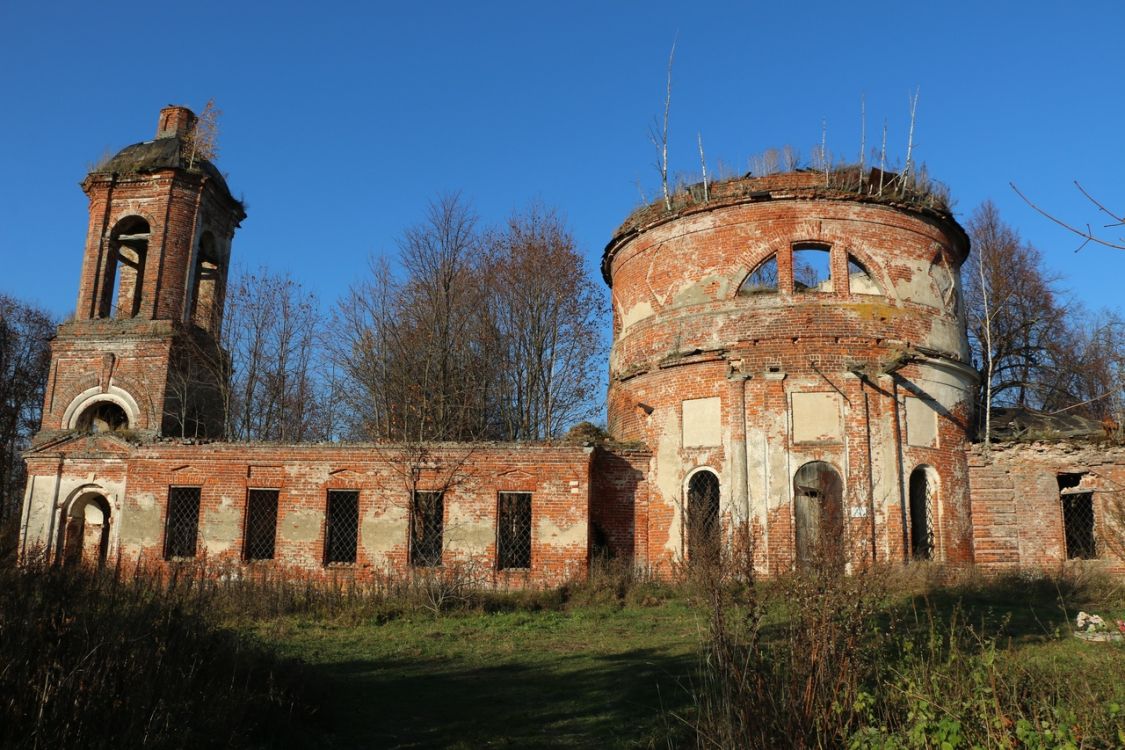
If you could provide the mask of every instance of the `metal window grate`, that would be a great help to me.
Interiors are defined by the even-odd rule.
[[[499,496],[498,509],[498,543],[497,556],[499,570],[531,568],[531,535],[532,513],[531,505],[532,497],[531,493],[519,492],[500,492]]]
[[[441,492],[425,491],[415,491],[412,500],[411,525],[411,565],[418,567],[435,567],[442,565],[443,531],[443,496]]]
[[[244,559],[248,561],[273,559],[275,552],[275,542],[279,490],[252,489],[248,492],[245,527],[244,550]]]
[[[917,468],[911,474],[909,484],[909,509],[911,557],[915,560],[933,560],[935,547],[934,522],[935,488],[924,468]]]
[[[327,507],[325,551],[325,564],[356,562],[358,536],[358,510],[359,492],[352,490],[332,490],[328,492]]]
[[[1060,474],[1057,478],[1061,498],[1066,554],[1067,559],[1093,559],[1097,557],[1095,534],[1095,518],[1092,492],[1080,488],[1083,474]]]
[[[190,558],[195,557],[198,528],[201,488],[197,487],[169,487],[165,541],[165,559]]]
[[[1093,501],[1093,494],[1089,492],[1062,495],[1062,500],[1066,553],[1067,559],[1095,559],[1097,555],[1095,536],[1095,523]]]
[[[720,496],[720,487],[718,477],[710,471],[699,471],[690,478],[688,492],[688,552],[690,557],[697,561],[711,560],[718,555],[720,543],[720,520],[719,516]]]

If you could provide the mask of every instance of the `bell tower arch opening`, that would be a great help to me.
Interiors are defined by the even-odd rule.
[[[139,316],[144,295],[144,273],[151,231],[148,222],[139,216],[127,216],[116,223],[110,235],[109,247],[101,284],[101,294],[97,309],[97,318],[133,318]]]

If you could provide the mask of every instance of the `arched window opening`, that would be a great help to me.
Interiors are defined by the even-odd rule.
[[[72,503],[67,513],[63,530],[62,560],[65,565],[101,565],[105,562],[108,550],[110,507],[104,495],[90,494],[80,498]]]
[[[795,292],[825,293],[833,291],[833,283],[831,271],[831,253],[829,248],[816,245],[798,245],[793,248],[792,258],[793,264],[793,284]]]
[[[720,550],[721,536],[720,509],[720,486],[718,476],[711,471],[703,470],[692,475],[688,484],[687,530],[688,534],[688,553],[692,562],[717,562]]]
[[[936,499],[936,483],[932,477],[931,470],[926,467],[918,467],[911,474],[909,480],[909,510],[911,559],[916,560],[930,560],[934,558],[935,545],[934,528],[934,507]]]
[[[99,317],[129,318],[136,317],[140,312],[143,295],[144,271],[150,233],[149,225],[144,219],[134,216],[120,220],[112,230],[98,313]]]
[[[815,460],[800,467],[794,477],[794,503],[797,561],[803,566],[825,563],[835,566],[843,562],[844,541],[843,536],[843,484],[840,475],[830,464]]]
[[[221,277],[218,253],[213,235],[209,232],[204,232],[200,240],[199,250],[195,269],[190,314],[191,322],[206,331],[217,333]]]
[[[739,295],[750,295],[774,293],[778,292],[778,267],[776,255],[772,255],[758,265],[744,280],[739,290]]]
[[[124,409],[119,405],[111,401],[98,401],[86,408],[79,416],[75,424],[77,429],[84,432],[95,433],[112,432],[129,428],[128,417]]]
[[[849,292],[854,295],[878,295],[882,292],[868,270],[857,258],[848,254],[848,270]]]

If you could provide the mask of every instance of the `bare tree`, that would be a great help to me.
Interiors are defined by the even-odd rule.
[[[54,332],[55,322],[46,311],[0,293],[0,523],[12,516],[20,504],[24,481],[24,466],[20,452],[27,447],[31,437],[39,428],[50,362],[49,341]]]
[[[568,426],[592,415],[596,401],[596,363],[603,351],[599,326],[604,313],[604,299],[586,271],[573,239],[556,212],[537,204],[512,216],[504,230],[491,234],[487,283],[498,358],[495,365],[501,438],[532,440],[556,437]]]
[[[228,417],[227,434],[230,439],[299,442],[327,437],[321,421],[324,398],[319,370],[322,359],[317,332],[324,326],[318,300],[287,274],[273,273],[263,268],[253,273],[242,273],[234,281],[227,296],[223,343],[230,355],[230,381],[225,396]]]
[[[598,385],[593,364],[602,350],[599,325],[604,304],[560,218],[554,212],[537,205],[514,215],[505,227],[479,236],[474,215],[456,194],[432,203],[423,222],[407,230],[400,242],[400,278],[386,260],[373,260],[369,277],[353,285],[336,310],[332,355],[349,387],[345,389],[353,436],[416,444],[443,440],[500,439],[517,440],[550,438],[590,413]]]
[[[1057,342],[1066,336],[1068,310],[1055,289],[1057,279],[1045,272],[1039,252],[1020,238],[1017,232],[1002,220],[994,204],[986,202],[975,211],[967,225],[974,252],[968,263],[966,285],[966,307],[970,344],[977,362],[982,385],[978,413],[985,420],[987,437],[990,410],[996,403],[1035,408],[1042,408],[1045,383],[1052,381],[1059,369]]]
[[[492,397],[488,369],[493,365],[484,346],[490,338],[481,332],[487,324],[487,293],[483,279],[484,252],[472,210],[454,193],[432,201],[422,222],[407,229],[399,243],[399,260],[405,279],[397,281],[386,263],[374,262],[372,278],[353,285],[337,312],[335,353],[337,362],[355,386],[353,406],[375,407],[374,414],[353,409],[355,432],[367,437],[416,442],[475,439],[487,435],[487,405]]]
[[[668,141],[670,106],[672,91],[672,73],[676,42],[675,38],[669,54],[667,69],[666,94],[663,111],[662,124],[659,128],[656,120],[650,127],[650,139],[657,151],[657,160],[656,165],[660,175],[663,198],[666,210],[671,210],[672,206],[668,177]]]

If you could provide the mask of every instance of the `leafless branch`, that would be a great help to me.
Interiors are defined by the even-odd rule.
[[[1125,243],[1117,243],[1099,237],[1093,233],[1089,225],[1084,230],[1067,223],[1048,212],[1032,201],[1012,182],[1009,182],[1011,187],[1031,208],[1051,221],[1066,229],[1084,240],[1080,246],[1074,251],[1077,252],[1091,242],[1106,247],[1114,249],[1125,250]],[[1099,202],[1087,193],[1077,181],[1074,182],[1077,187],[1098,209],[1115,219],[1117,223],[1108,225],[1105,227],[1118,226],[1125,222],[1125,218],[1120,217],[1108,210]]]

